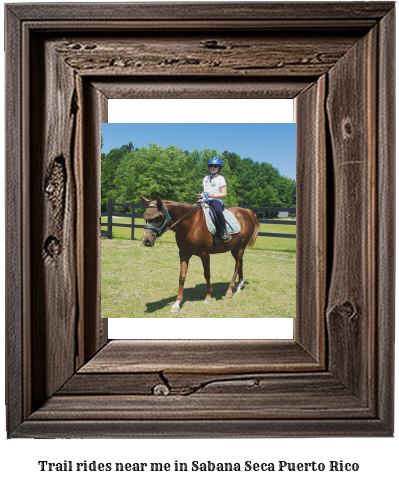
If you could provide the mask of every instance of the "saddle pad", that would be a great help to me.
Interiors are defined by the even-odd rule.
[[[223,213],[226,221],[226,228],[229,234],[237,234],[240,230],[240,226],[236,218],[233,213],[225,209]],[[202,203],[201,205],[204,211],[207,225],[209,230],[211,234],[215,235],[216,229],[214,224],[209,213],[209,205]]]

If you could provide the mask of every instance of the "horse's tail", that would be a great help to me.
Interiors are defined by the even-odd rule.
[[[257,217],[256,216],[251,210],[247,209],[246,209],[250,214],[253,219],[254,223],[254,231],[248,244],[248,247],[250,247],[254,245],[257,237],[258,235],[260,224]]]

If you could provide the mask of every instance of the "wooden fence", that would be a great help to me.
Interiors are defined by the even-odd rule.
[[[144,228],[146,225],[135,224],[135,218],[142,218],[142,215],[135,212],[135,209],[141,207],[146,207],[146,205],[142,203],[137,203],[133,202],[129,203],[116,203],[111,200],[113,199],[108,199],[108,211],[104,213],[101,213],[101,216],[107,216],[108,220],[107,223],[101,223],[101,227],[107,227],[107,231],[101,230],[101,236],[112,239],[112,228],[115,226],[131,228],[131,240],[133,240],[135,228]],[[244,206],[241,200],[238,205],[243,208],[247,208],[253,211],[255,214],[259,212],[265,213],[268,212],[285,212],[296,213],[296,208],[257,207]],[[261,219],[258,218],[259,222],[276,225],[296,225],[296,221]],[[281,238],[296,238],[296,234],[269,233],[259,232],[258,236],[274,237]],[[127,224],[117,223],[113,221],[113,216],[120,217],[131,218],[131,223]],[[132,209],[131,213],[121,213],[113,212],[113,207],[124,207]]]

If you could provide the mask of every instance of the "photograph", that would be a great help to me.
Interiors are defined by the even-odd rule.
[[[4,3],[4,164],[4,293],[3,474],[17,483],[40,485],[95,483],[201,485],[205,483],[323,487],[397,483],[398,438],[394,423],[398,413],[395,334],[397,189],[396,168],[396,8],[394,2],[269,1],[53,2]]]
[[[294,318],[296,299],[296,132],[294,123],[219,123],[108,123],[101,126],[101,316],[105,318],[167,318],[173,314],[181,318]],[[223,108],[217,100],[210,102],[197,100],[195,108],[196,117],[224,120]],[[174,101],[170,100],[168,113],[173,113]],[[137,113],[134,102],[129,105],[132,113]],[[253,104],[247,103],[247,109],[253,109]],[[185,109],[179,118],[187,117]],[[160,110],[155,108],[154,119]]]

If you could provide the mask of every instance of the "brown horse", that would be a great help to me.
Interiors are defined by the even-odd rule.
[[[214,245],[213,236],[208,229],[204,213],[200,205],[191,205],[169,201],[163,201],[159,196],[156,201],[150,201],[142,196],[141,197],[147,207],[143,217],[147,222],[142,240],[143,244],[148,247],[154,246],[155,239],[161,236],[166,230],[170,229],[175,232],[177,245],[179,249],[181,267],[179,281],[179,288],[177,300],[172,307],[171,312],[178,312],[180,308],[180,303],[183,299],[184,284],[190,258],[194,255],[201,257],[204,270],[204,274],[207,284],[207,293],[204,304],[211,303],[211,297],[212,289],[210,281],[210,254],[224,253],[230,251],[235,259],[236,263],[233,277],[225,296],[232,299],[236,279],[238,274],[240,282],[235,292],[240,292],[243,285],[243,257],[246,247],[254,245],[259,229],[259,223],[255,215],[250,210],[238,207],[229,207],[229,211],[234,214],[240,225],[240,230],[238,234],[232,235],[231,239],[226,242],[222,241]]]

